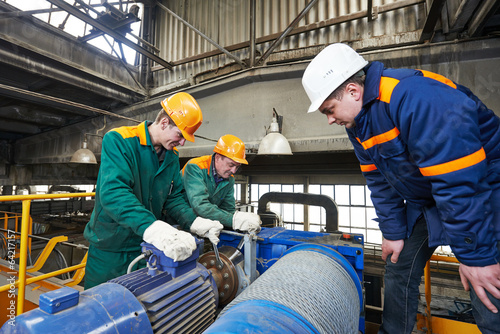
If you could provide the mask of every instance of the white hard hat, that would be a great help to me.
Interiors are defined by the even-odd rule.
[[[328,46],[319,53],[311,62],[305,70],[302,80],[302,84],[311,102],[308,113],[316,111],[332,92],[348,79],[365,67],[368,63],[364,58],[347,45],[340,43],[336,43]]]

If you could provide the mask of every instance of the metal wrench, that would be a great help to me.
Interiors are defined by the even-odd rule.
[[[216,265],[219,270],[222,269],[224,264],[223,263],[220,258],[219,253],[217,246],[217,244],[213,243],[212,243],[216,259]]]

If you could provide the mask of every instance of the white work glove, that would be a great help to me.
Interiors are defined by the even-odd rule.
[[[236,211],[233,217],[233,230],[239,230],[245,232],[253,232],[258,233],[261,229],[261,220],[259,215],[251,212]]]
[[[176,229],[164,221],[157,220],[146,229],[143,235],[143,240],[146,242],[151,244],[163,252],[167,257],[172,258],[175,262],[182,261],[191,256],[193,252],[197,247],[195,239],[190,233]]]
[[[209,238],[213,244],[218,244],[219,240],[218,236],[219,236],[220,232],[223,228],[223,225],[218,221],[207,219],[201,217],[197,217],[194,221],[190,228],[191,232],[196,234],[201,237],[205,238]]]

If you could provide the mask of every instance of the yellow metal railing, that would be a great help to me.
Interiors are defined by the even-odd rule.
[[[31,231],[31,220],[30,215],[31,201],[37,199],[55,199],[64,198],[87,197],[95,196],[95,193],[65,193],[63,194],[45,194],[23,195],[0,196],[0,202],[17,201],[22,201],[21,230],[19,260],[19,277],[15,284],[18,288],[17,309],[17,315],[23,314],[24,310],[25,293],[26,285],[42,280],[53,277],[76,270],[84,269],[86,263],[82,263],[74,266],[59,270],[46,274],[34,277],[27,278],[28,237]],[[0,292],[8,290],[10,286],[8,283],[7,285],[0,287]],[[81,270],[76,275],[83,277]]]
[[[430,261],[437,261],[451,263],[460,263],[455,257],[449,256],[432,255],[430,259],[427,263],[424,269],[425,301],[426,300],[425,328],[427,334],[435,333],[438,334],[457,334],[468,333],[466,334],[480,333],[476,325],[455,321],[437,317],[432,318],[430,305],[431,301],[431,276]]]
[[[8,238],[8,229],[9,231],[12,224],[14,228],[11,230],[15,232],[15,241],[19,240],[21,237],[21,235],[16,233],[19,232],[20,223],[22,218],[22,214],[11,212],[0,211],[0,215],[2,215],[3,225],[4,230],[3,234],[6,239]],[[30,218],[29,225],[29,229],[28,233],[31,234],[32,232],[32,225],[33,227],[31,216]],[[31,252],[31,238],[29,238],[28,244],[28,248]],[[18,258],[20,253],[15,251],[15,258]],[[18,251],[17,246],[19,243],[15,242],[16,247],[16,251]]]

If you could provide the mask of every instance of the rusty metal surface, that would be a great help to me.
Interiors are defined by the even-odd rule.
[[[366,1],[358,0],[343,0],[337,1],[319,0],[289,33],[287,37],[276,48],[273,53],[288,50],[305,50],[309,47],[343,41],[356,41],[396,35],[421,29],[425,18],[424,5],[423,0],[404,0],[394,1],[376,0],[372,2],[373,8],[368,10]],[[302,0],[265,0],[256,2],[254,21],[251,25],[250,1],[243,0],[219,0],[208,2],[200,0],[174,0],[162,2],[170,9],[239,59],[252,63],[255,59],[249,60],[250,55],[254,50],[257,60],[271,47],[273,43],[301,13],[310,1]],[[194,77],[198,74],[217,69],[235,62],[232,58],[224,54],[201,36],[193,32],[173,16],[163,12],[158,21],[158,46],[163,57],[178,65],[171,71],[158,71],[153,74],[159,85]],[[254,49],[249,48],[251,33],[255,34],[256,44]],[[394,39],[380,39],[381,44],[388,41],[393,43]],[[185,60],[191,59],[189,63],[181,65]],[[367,20],[370,12],[372,20]]]

